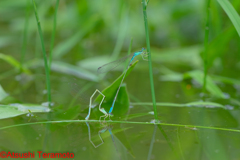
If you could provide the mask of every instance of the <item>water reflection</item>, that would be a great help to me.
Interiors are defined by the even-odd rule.
[[[110,125],[106,123],[100,123],[103,128],[98,131],[98,135],[101,141],[101,143],[97,145],[94,145],[96,144],[92,141],[91,130],[90,126],[88,122],[85,122],[88,128],[89,141],[90,141],[95,148],[96,148],[102,145],[103,143],[104,145],[104,141],[101,135],[102,134],[106,132],[108,130],[111,136],[113,144],[114,144],[115,148],[120,160],[121,160],[121,156],[118,150],[116,143],[114,139],[114,134],[113,136],[112,127],[113,129],[112,125]]]
[[[89,140],[95,148],[96,148],[103,144],[104,142],[101,136],[101,133],[104,133],[106,130],[104,130],[104,132],[101,130],[98,132],[99,138],[100,136],[101,143],[97,145],[94,144],[91,137],[91,130],[88,122],[85,122],[88,128]]]

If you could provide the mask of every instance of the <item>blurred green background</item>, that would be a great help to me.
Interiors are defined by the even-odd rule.
[[[139,57],[139,62],[132,66],[133,70],[126,79],[120,93],[118,101],[114,109],[115,119],[123,121],[141,122],[140,124],[114,123],[101,133],[104,143],[95,150],[89,139],[90,132],[93,143],[101,143],[98,134],[105,126],[97,123],[90,123],[90,127],[83,122],[88,110],[89,98],[96,88],[102,91],[113,83],[123,71],[123,67],[118,67],[114,70],[105,74],[97,74],[97,68],[107,63],[127,55],[130,43],[132,38],[132,52],[137,51],[146,46],[146,40],[141,1],[116,0],[112,1],[102,0],[86,0],[68,1],[60,0],[57,10],[56,27],[54,31],[54,13],[56,9],[56,0],[41,1],[36,0],[37,9],[43,33],[44,43],[48,58],[52,52],[51,77],[51,88],[53,107],[51,113],[44,105],[47,100],[45,74],[41,45],[32,3],[30,0],[0,0],[0,92],[1,114],[1,150],[8,151],[22,152],[42,150],[48,152],[73,152],[76,159],[200,159],[233,160],[239,157],[239,139],[240,73],[240,42],[237,29],[217,1],[210,1],[209,13],[209,42],[207,50],[207,61],[208,75],[206,93],[202,93],[204,63],[203,59],[206,16],[206,1],[190,0],[150,0],[147,9],[151,48],[154,82],[158,115],[161,125],[156,126],[143,124],[153,119],[148,64]],[[239,14],[240,0],[229,0],[231,4]],[[108,101],[103,106],[109,109],[112,101]],[[116,88],[108,94],[115,95]],[[91,116],[91,119],[99,119],[98,116]],[[80,97],[76,97],[78,91],[82,93]],[[60,123],[51,123],[51,121],[63,121]],[[95,106],[93,113],[97,115]],[[52,39],[53,33],[55,38],[53,43]],[[113,139],[110,134],[112,129]]]

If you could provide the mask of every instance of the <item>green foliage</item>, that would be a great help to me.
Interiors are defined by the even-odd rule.
[[[231,3],[227,0],[218,0],[218,2],[227,14],[230,19],[232,22],[234,26],[237,31],[239,36],[240,36],[240,19],[239,15],[234,8]]]
[[[122,116],[127,113],[127,112],[129,108],[129,101],[128,94],[126,89],[126,85],[122,85],[119,91],[119,93],[114,107],[113,114],[114,115],[117,117]],[[112,105],[115,95],[120,84],[124,75],[124,73],[122,73],[114,82],[102,91],[102,92],[105,96],[104,102],[103,103],[101,107],[106,109],[105,110],[108,112]],[[138,62],[139,61],[135,61],[128,69],[126,75],[124,79],[129,75],[135,66]],[[98,104],[100,103],[103,97],[99,94],[95,100]],[[103,114],[101,113],[99,113],[98,106],[96,107],[95,108],[95,115],[96,113],[98,116]]]
[[[228,47],[228,42],[233,38],[234,34],[234,29],[232,26],[221,33],[215,38],[214,38],[208,46],[206,53],[207,59],[207,67],[211,67],[216,59],[217,58],[221,57],[226,51],[227,53]]]
[[[120,154],[121,159],[132,159],[132,155],[139,159],[156,159],[160,157],[164,159],[223,159],[236,159],[240,156],[238,151],[239,133],[239,114],[240,83],[239,79],[240,63],[240,38],[239,0],[207,0],[203,1],[191,0],[179,1],[175,0],[167,1],[115,1],[102,0],[80,1],[45,1],[35,0],[37,6],[33,7],[30,0],[0,0],[0,51],[1,65],[0,69],[1,131],[1,141],[5,144],[3,149],[20,151],[45,149],[58,152],[77,151],[75,159],[107,159],[116,159]],[[96,68],[119,57],[126,55],[130,41],[134,51],[146,46],[149,53],[149,64],[141,61],[132,64],[127,73],[131,75],[121,87],[113,112],[112,121],[106,119],[107,123],[112,124],[113,139],[106,129],[102,131],[102,123],[97,119],[103,114],[98,111],[98,105],[93,108],[96,117],[89,120],[84,120],[89,106],[89,99],[93,90],[105,88],[102,92],[106,97],[102,107],[109,111],[123,75],[117,76],[123,71],[121,67],[105,75],[97,75]],[[84,94],[87,100],[84,105],[79,99],[70,95],[70,87],[66,87],[61,81],[68,78],[76,78],[79,83],[85,85],[75,88],[76,92]],[[92,136],[98,138],[98,133],[103,131],[104,145],[99,149],[91,149],[92,145],[89,141],[89,133],[84,122],[90,122],[92,129]],[[47,107],[39,105],[48,98],[49,102],[51,93],[65,95],[52,97],[56,103],[50,114]],[[44,68],[48,79],[38,78],[37,74],[44,74]],[[154,107],[155,117],[153,116],[154,94],[156,94],[156,104],[158,111]],[[206,97],[202,97],[202,85],[206,90]],[[101,101],[102,97],[100,94],[95,100],[96,104]],[[51,76],[48,75],[48,64],[51,68]],[[37,139],[44,143],[35,143]],[[165,152],[157,152],[156,148]],[[46,83],[49,88],[46,92]],[[30,118],[36,115],[38,118]]]
[[[220,89],[213,81],[210,77],[207,77],[207,83],[206,88],[212,95],[220,98],[224,98],[224,94],[223,93]],[[203,73],[201,71],[197,70],[196,71],[192,71],[184,74],[185,79],[186,78],[190,77],[197,81],[199,84],[203,85],[203,80],[202,82],[203,77]]]

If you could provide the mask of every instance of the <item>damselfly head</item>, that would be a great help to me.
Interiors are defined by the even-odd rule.
[[[144,60],[148,61],[149,60],[145,58],[148,57],[148,53],[145,48],[142,48],[141,53],[143,61]]]

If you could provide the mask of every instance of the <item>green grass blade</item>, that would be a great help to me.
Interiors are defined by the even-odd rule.
[[[45,68],[46,77],[47,89],[48,97],[49,107],[52,107],[50,106],[51,102],[51,91],[50,78],[50,74],[48,66],[47,57],[46,50],[44,44],[43,36],[41,27],[39,18],[38,17],[36,5],[34,0],[32,0],[35,14],[36,19],[38,28],[39,35],[41,40],[42,48],[43,55]]]
[[[149,31],[148,26],[147,15],[146,8],[147,10],[147,5],[149,1],[142,0],[143,14],[145,28],[146,40],[148,56],[149,72],[150,80],[151,92],[153,105],[154,113],[155,120],[158,120],[158,114],[156,106],[156,102],[154,86],[153,76],[152,65],[151,53],[150,48],[150,44]]]
[[[207,0],[206,13],[206,21],[205,30],[204,45],[204,52],[203,56],[204,66],[204,73],[203,82],[203,86],[202,88],[204,94],[206,91],[207,79],[208,65],[207,52],[208,48],[209,36],[209,12],[210,4],[210,0]]]
[[[212,102],[208,102],[201,101],[197,102],[191,102],[183,104],[176,103],[164,102],[157,102],[156,104],[157,106],[172,107],[204,107],[208,108],[206,107],[213,108],[221,108],[225,109],[227,108],[223,105],[218,103]],[[152,106],[152,103],[150,102],[139,102],[137,103],[131,103],[131,105],[141,105]]]
[[[226,13],[232,22],[234,26],[237,31],[239,36],[240,36],[240,18],[237,12],[232,5],[228,0],[217,0],[218,2]]]
[[[23,65],[19,64],[21,63],[19,62],[11,56],[3,54],[4,53],[0,53],[0,59],[1,59],[5,61],[11,65],[15,68],[27,74],[30,74],[30,71],[26,68],[21,66]]]

